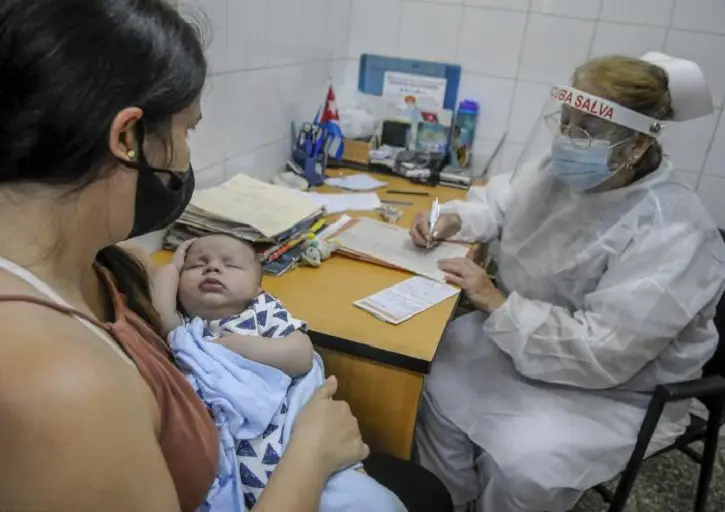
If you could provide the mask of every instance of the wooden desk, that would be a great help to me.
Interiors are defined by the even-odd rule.
[[[408,278],[411,274],[335,255],[318,269],[299,268],[279,277],[264,277],[263,288],[279,298],[294,315],[309,323],[312,339],[324,359],[327,373],[337,375],[339,382],[338,398],[348,401],[359,422],[365,439],[372,449],[406,459],[410,458],[416,416],[424,375],[428,372],[442,334],[457,304],[457,298],[451,298],[397,326],[390,325],[353,306],[353,302]],[[395,206],[405,212],[398,225],[408,227],[417,213],[429,208],[435,196],[442,202],[465,197],[465,191],[453,188],[412,185],[403,179],[382,175],[373,175],[391,185],[378,191],[381,200],[411,202],[413,206]],[[430,192],[430,197],[386,194],[387,189]],[[169,254],[159,253],[153,259],[159,264],[169,260]],[[353,212],[354,216],[379,216],[374,212]],[[341,192],[326,186],[316,190],[320,192]],[[332,176],[347,174],[351,171],[331,171]]]

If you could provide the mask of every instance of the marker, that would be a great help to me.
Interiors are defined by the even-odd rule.
[[[309,230],[307,234],[313,234],[318,232],[321,228],[325,226],[326,222],[324,218],[322,218],[315,222]]]

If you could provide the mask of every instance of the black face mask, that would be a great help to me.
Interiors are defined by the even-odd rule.
[[[187,172],[183,173],[154,168],[148,164],[142,151],[139,151],[139,162],[120,161],[126,166],[138,170],[134,223],[128,238],[134,238],[167,227],[179,218],[190,202],[195,188],[195,177],[191,163]],[[139,126],[139,146],[143,148],[143,131]],[[169,178],[166,184],[160,178],[159,174],[166,174]]]
[[[137,237],[167,227],[179,218],[190,202],[195,188],[195,177],[191,164],[187,172],[181,173],[151,168],[139,169],[136,194],[134,223],[129,238]],[[156,173],[165,173],[169,175],[169,183],[164,183]]]

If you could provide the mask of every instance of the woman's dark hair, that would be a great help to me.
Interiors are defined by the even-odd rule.
[[[24,182],[68,186],[80,188],[98,179],[113,159],[109,147],[110,128],[115,116],[124,108],[135,106],[143,110],[141,122],[146,133],[159,136],[166,142],[171,116],[190,106],[200,97],[207,76],[207,67],[199,31],[181,17],[167,0],[0,0],[0,185]],[[148,276],[144,266],[118,247],[110,247],[99,253],[98,260],[112,271],[132,310],[161,332],[160,323],[150,300]]]

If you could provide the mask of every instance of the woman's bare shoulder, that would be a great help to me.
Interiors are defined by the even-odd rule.
[[[4,326],[0,342],[0,450],[6,462],[0,470],[0,495],[25,504],[30,498],[50,504],[49,509],[68,510],[88,509],[125,510],[140,509],[139,504],[123,501],[131,497],[165,504],[158,510],[178,510],[172,484],[157,441],[157,407],[150,392],[136,369],[104,346],[105,342],[75,319],[54,310],[30,303],[0,303],[0,323]],[[159,482],[159,488],[144,488],[146,480]],[[116,504],[107,508],[109,496]]]
[[[22,403],[33,404],[35,396],[48,396],[53,393],[60,393],[68,399],[91,400],[107,398],[109,393],[137,390],[142,393],[142,380],[135,367],[109,346],[112,338],[106,341],[82,324],[74,317],[40,304],[20,302],[0,302],[0,323],[3,327],[0,339],[0,396],[9,392],[23,396]]]

